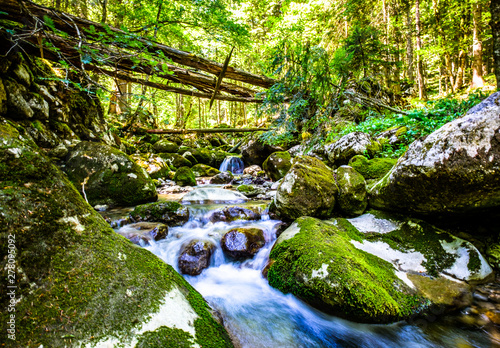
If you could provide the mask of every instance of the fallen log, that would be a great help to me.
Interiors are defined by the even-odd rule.
[[[184,129],[176,130],[158,129],[154,129],[146,130],[146,133],[159,134],[176,134],[199,133],[201,134],[206,133],[230,133],[247,132],[268,131],[268,128],[216,128],[212,129]]]

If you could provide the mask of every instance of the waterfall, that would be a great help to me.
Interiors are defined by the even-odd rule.
[[[224,160],[219,169],[222,172],[229,171],[234,174],[242,174],[243,172],[244,166],[243,162],[240,157],[233,156],[229,156],[224,159]]]

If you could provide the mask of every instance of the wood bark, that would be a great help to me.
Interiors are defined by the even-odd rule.
[[[500,90],[500,0],[491,0],[490,6],[490,10],[491,16],[490,25],[492,30],[493,44],[493,48],[494,68],[496,79],[497,90]]]
[[[406,46],[407,52],[407,60],[408,68],[407,73],[409,82],[413,82],[414,81],[414,77],[413,54],[413,28],[411,12],[411,7],[409,3],[408,2],[406,16],[407,16],[406,20],[407,32],[407,42]]]
[[[471,88],[480,88],[484,86],[483,71],[482,46],[482,4],[479,2],[472,5],[473,7],[473,57],[472,68],[473,74],[471,84]]]
[[[421,26],[420,19],[420,5],[419,0],[415,0],[415,10],[416,38],[417,60],[417,75],[419,91],[419,98],[425,100],[427,99],[426,89],[425,86],[423,68],[421,56],[419,51],[422,49],[421,31],[420,33]]]

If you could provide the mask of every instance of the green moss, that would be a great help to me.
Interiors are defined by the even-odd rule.
[[[245,194],[251,193],[256,189],[251,185],[239,185],[237,188],[238,191]]]
[[[478,251],[471,249],[468,250],[469,256],[469,261],[467,266],[469,271],[472,273],[476,273],[480,270],[481,266],[481,261],[479,257]]]
[[[193,346],[194,342],[194,338],[188,333],[180,329],[176,329],[163,326],[152,332],[147,332],[142,335],[139,339],[137,344],[136,344],[135,348],[189,348]]]
[[[384,158],[380,158],[368,159],[361,155],[357,155],[352,158],[349,162],[349,166],[353,167],[357,171],[366,179],[379,179],[383,177],[394,166],[398,159]]]
[[[196,186],[197,184],[195,176],[192,170],[188,167],[180,167],[176,172],[173,179],[176,183],[177,184],[181,186]]]
[[[193,173],[197,176],[213,176],[221,172],[217,169],[207,165],[203,164],[200,163],[193,166],[192,169]]]
[[[269,284],[286,293],[292,293],[321,310],[353,320],[365,322],[387,322],[400,320],[420,312],[430,304],[397,278],[391,264],[375,256],[355,248],[351,243],[349,235],[354,234],[359,237],[351,228],[344,229],[345,225],[338,227],[334,222],[326,223],[308,216],[295,220],[301,230],[294,236],[275,245],[271,252],[270,257],[273,261],[268,273]]]
[[[277,181],[285,176],[285,175],[291,167],[291,157],[290,153],[286,151],[280,152],[275,152],[266,159],[263,164],[263,168],[265,172],[273,181]]]
[[[177,154],[171,153],[160,153],[159,156],[165,160],[171,167],[178,168],[186,166],[188,167],[192,167],[193,165],[191,162],[182,156]]]

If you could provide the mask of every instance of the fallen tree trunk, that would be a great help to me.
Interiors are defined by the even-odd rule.
[[[116,35],[131,37],[132,35],[116,28],[74,16],[41,6],[29,1],[15,0],[0,0],[0,19],[5,19],[17,22],[26,25],[31,22],[30,30],[39,26],[44,23],[43,19],[45,15],[52,20],[51,25],[56,29],[75,37],[81,37],[83,36],[91,38],[97,42],[101,42],[104,38],[99,34],[107,34],[112,33]],[[140,51],[146,51],[152,54],[156,54],[160,52],[166,57],[177,63],[204,71],[219,76],[223,69],[223,64],[200,57],[194,55],[190,53],[175,49],[154,41],[138,36],[134,36],[135,41],[141,43],[140,47],[127,46],[126,49]],[[265,88],[271,87],[276,81],[273,79],[243,71],[232,67],[228,67],[225,76],[227,78]],[[124,49],[115,42],[111,40],[103,43]],[[32,23],[37,20],[41,22],[39,23]],[[94,30],[89,30],[92,26]]]
[[[146,133],[159,134],[175,134],[198,133],[230,133],[247,132],[268,131],[268,128],[215,128],[213,129],[186,129],[176,130],[156,129],[146,130]]]

